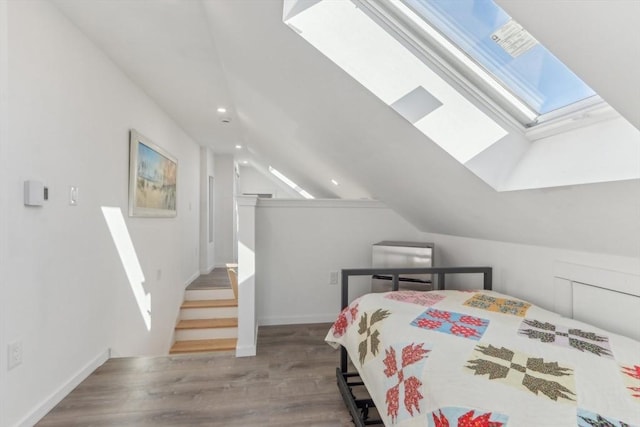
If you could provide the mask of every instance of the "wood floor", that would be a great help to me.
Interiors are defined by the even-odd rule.
[[[353,426],[335,383],[335,369],[339,362],[339,352],[323,342],[330,325],[326,324],[259,327],[257,357],[241,358],[228,354],[175,355],[166,357],[110,359],[83,382],[36,425],[41,426],[221,426],[227,427],[252,426],[282,427],[287,426]]]
[[[197,278],[191,283],[187,286],[186,290],[205,289],[227,288],[231,287],[226,268],[214,268],[209,274],[205,274],[201,275]]]

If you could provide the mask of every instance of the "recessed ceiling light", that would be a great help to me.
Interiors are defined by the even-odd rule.
[[[340,185],[339,184],[335,179],[331,179],[331,182],[336,186]]]
[[[240,144],[236,145],[235,146],[236,149],[241,149],[242,147],[242,145],[238,145]]]
[[[243,163],[241,164],[245,164],[245,165],[249,163],[247,160],[245,160],[241,162]]]
[[[224,107],[219,107],[218,109],[217,107],[217,112],[220,113],[226,113],[227,111],[228,110]]]

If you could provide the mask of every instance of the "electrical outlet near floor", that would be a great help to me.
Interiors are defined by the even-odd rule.
[[[22,363],[23,351],[22,341],[16,341],[8,345],[8,369],[10,370],[14,368]]]
[[[338,283],[338,273],[337,271],[333,271],[331,272],[330,273],[330,279],[329,284],[332,285],[337,285]]]

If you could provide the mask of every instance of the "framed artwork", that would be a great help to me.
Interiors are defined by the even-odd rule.
[[[175,217],[177,213],[176,205],[177,189],[177,160],[167,152],[133,129],[130,132],[130,163],[129,186],[129,215],[135,217]]]

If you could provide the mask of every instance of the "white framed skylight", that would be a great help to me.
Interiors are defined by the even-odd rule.
[[[283,22],[426,136],[497,191],[503,191],[632,179],[640,177],[636,160],[640,149],[640,133],[553,56],[491,0],[283,0]],[[616,140],[616,150],[609,148],[609,140]],[[602,149],[610,153],[603,157]]]
[[[404,21],[413,25],[411,31],[416,38],[426,38],[442,52],[452,66],[474,81],[481,80],[481,89],[491,92],[503,101],[502,106],[514,115],[524,127],[532,127],[560,116],[569,115],[597,105],[601,106],[605,102],[586,84],[492,0],[395,0],[382,3]],[[435,31],[440,37],[434,36]]]
[[[271,166],[268,167],[269,172],[275,176],[306,199],[315,199],[312,195],[303,189],[290,179],[276,169]]]

